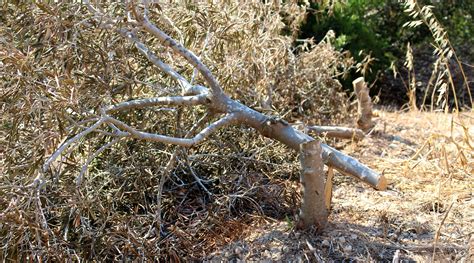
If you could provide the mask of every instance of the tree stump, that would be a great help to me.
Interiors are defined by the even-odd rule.
[[[311,226],[315,226],[317,230],[322,230],[326,225],[328,220],[331,194],[332,187],[324,172],[324,164],[322,158],[322,152],[321,143],[316,140],[300,144],[300,160],[302,168],[301,176],[300,178],[302,186],[302,202],[299,217],[298,228],[307,228]]]
[[[353,85],[354,89],[358,102],[358,114],[357,127],[366,132],[370,130],[370,129],[374,127],[374,123],[372,121],[372,104],[367,85],[365,82],[363,76],[353,81]]]

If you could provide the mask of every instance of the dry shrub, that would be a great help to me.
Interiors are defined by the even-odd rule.
[[[179,154],[178,163],[165,186],[161,210],[163,219],[161,231],[156,218],[158,186],[170,154],[175,148],[171,146],[133,140],[122,141],[100,155],[91,164],[83,185],[77,189],[74,182],[84,161],[111,138],[105,133],[90,134],[79,147],[62,157],[38,192],[32,184],[45,160],[62,142],[81,131],[86,120],[95,117],[100,107],[126,100],[179,93],[177,85],[155,68],[127,41],[112,31],[101,29],[84,7],[76,3],[46,4],[17,1],[0,5],[0,107],[1,111],[0,146],[0,259],[21,261],[43,259],[55,261],[73,258],[107,260],[197,258],[213,248],[238,236],[251,214],[262,216],[283,217],[293,215],[299,197],[296,190],[298,165],[293,154],[287,149],[240,127],[232,128],[214,135],[203,145]],[[210,68],[230,95],[250,105],[292,119],[303,119],[308,122],[329,122],[340,118],[346,109],[346,99],[333,77],[351,63],[331,47],[329,37],[322,43],[307,42],[295,48],[294,31],[305,16],[305,8],[294,4],[265,4],[258,2],[249,4],[167,4],[151,6],[151,16],[157,24],[201,57]],[[181,134],[203,115],[200,110],[159,108],[123,113],[117,117],[141,130],[166,134]],[[186,77],[193,78],[193,70],[183,61],[146,36],[141,36],[162,58]],[[109,14],[124,13],[120,3],[108,3],[101,7]],[[192,172],[201,178],[210,195],[197,184]],[[203,83],[198,75],[194,83]],[[229,231],[229,219],[234,230]]]

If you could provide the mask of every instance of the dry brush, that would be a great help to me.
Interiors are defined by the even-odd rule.
[[[209,6],[205,8],[192,5],[169,12],[170,7],[151,5],[148,13],[160,26],[153,24],[142,8],[131,8],[129,13],[119,4],[90,7],[62,4],[57,5],[35,4],[33,14],[10,28],[3,28],[7,40],[1,50],[2,66],[6,67],[2,78],[12,87],[2,86],[2,104],[7,113],[1,118],[7,134],[2,140],[8,144],[8,155],[2,158],[4,173],[9,174],[0,190],[5,191],[4,185],[14,189],[3,196],[1,217],[8,222],[1,228],[16,228],[4,240],[8,253],[22,253],[10,250],[12,242],[43,250],[35,255],[47,254],[61,243],[57,231],[63,233],[65,239],[91,240],[93,244],[104,243],[119,244],[121,251],[134,251],[121,243],[138,234],[117,215],[101,216],[107,209],[101,206],[100,198],[112,198],[109,192],[137,191],[125,182],[114,190],[115,180],[96,172],[108,162],[102,158],[103,163],[94,163],[95,159],[105,152],[112,154],[107,148],[124,151],[117,160],[131,158],[131,168],[123,169],[110,164],[119,174],[142,171],[133,164],[139,159],[143,162],[151,160],[141,153],[148,151],[156,155],[173,151],[184,158],[173,157],[163,175],[163,158],[155,158],[144,171],[152,176],[146,179],[140,174],[142,180],[151,180],[144,185],[160,185],[157,195],[161,196],[166,176],[171,180],[180,180],[171,170],[174,161],[189,170],[202,189],[210,186],[198,176],[191,164],[199,155],[188,155],[162,145],[170,144],[186,147],[196,146],[224,127],[236,132],[250,126],[264,136],[280,142],[299,152],[301,144],[311,142],[313,138],[295,129],[282,119],[262,113],[254,108],[275,114],[276,106],[287,119],[324,117],[318,111],[330,111],[329,119],[341,114],[345,108],[334,108],[331,100],[338,100],[338,93],[329,88],[334,82],[332,69],[337,68],[339,63],[328,43],[306,43],[297,57],[289,47],[292,38],[275,37],[285,26],[291,29],[292,21],[298,21],[302,13],[298,6],[255,6],[262,14],[238,12],[239,5],[224,6],[225,12],[216,12],[221,7]],[[384,178],[347,155],[321,143],[323,162],[345,174],[354,176],[377,188],[385,188]],[[124,237],[103,235],[99,243],[89,232],[94,228],[107,229],[110,220],[121,226],[117,231]],[[159,214],[149,226],[143,239],[162,234],[166,237],[152,242],[169,242],[169,235],[161,233]],[[42,184],[49,180],[61,184],[67,200],[58,207],[50,206],[65,198],[55,194],[54,184]],[[112,248],[104,245],[102,251],[84,248],[84,258],[96,253],[103,255],[113,254]],[[238,200],[255,201],[245,192],[228,196],[232,205]],[[245,28],[244,24],[233,23],[253,14],[254,28]],[[230,153],[236,148],[223,140],[215,139],[221,150]],[[270,22],[282,13],[287,12],[287,25]],[[34,229],[41,229],[40,233],[28,228],[26,218],[32,218],[31,211],[36,215]],[[170,207],[171,203],[157,201],[157,214]],[[42,170],[48,170],[54,164],[53,173],[40,173],[37,167],[49,156]],[[87,185],[80,185],[85,179],[87,168],[95,170]],[[42,188],[27,188],[33,174]],[[30,49],[29,43],[19,42],[23,38],[37,39],[37,45]],[[129,143],[132,139],[159,142],[158,146],[150,144]],[[134,243],[135,251],[150,252],[146,245]],[[162,176],[158,181],[152,171],[154,164]],[[105,183],[100,189],[91,185],[96,179]],[[173,230],[173,237],[186,240],[178,230]],[[152,75],[150,65],[156,66],[161,72]],[[21,23],[31,23],[32,29],[21,29]],[[18,11],[8,6],[1,11],[5,13]],[[76,166],[83,167],[78,175],[72,176]],[[116,19],[110,14],[129,16],[123,19]],[[189,10],[194,10],[193,20],[188,19]],[[263,38],[260,45],[255,45],[260,33]],[[325,96],[323,91],[328,91],[330,99],[318,99]],[[146,198],[136,206],[147,206]],[[201,50],[199,57],[189,50]],[[71,178],[75,178],[79,188],[74,187]],[[169,256],[177,248],[168,248]],[[127,43],[133,44],[135,50],[128,48]],[[262,23],[254,17],[265,17]],[[173,33],[173,38],[160,28]],[[170,121],[169,112],[177,121]],[[325,51],[331,59],[324,60]],[[28,237],[37,235],[36,242]],[[162,120],[156,120],[156,115],[163,116]],[[66,203],[74,204],[72,211]],[[19,30],[8,31],[17,25]],[[65,220],[65,225],[54,220]],[[31,14],[27,5],[25,14]],[[207,14],[213,19],[204,20]],[[72,253],[66,249],[61,254]],[[16,115],[17,119],[6,119]],[[208,26],[208,32],[201,30]]]

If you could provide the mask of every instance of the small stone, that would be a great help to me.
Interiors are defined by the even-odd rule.
[[[330,245],[330,242],[327,240],[323,240],[322,242],[322,246],[327,247],[331,246]]]
[[[339,239],[339,242],[343,243],[347,241],[346,240],[344,237],[339,237],[338,241]]]
[[[350,238],[353,240],[357,239],[357,235],[353,234],[351,234]]]
[[[352,246],[350,245],[346,245],[348,246],[344,246],[343,251],[346,253],[350,253],[352,250]]]
[[[283,253],[288,253],[290,250],[288,246],[283,246],[281,249]]]
[[[241,247],[236,247],[234,250],[234,252],[235,254],[240,256],[242,254],[243,250]]]

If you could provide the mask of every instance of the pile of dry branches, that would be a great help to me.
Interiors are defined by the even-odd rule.
[[[161,257],[168,259],[181,257],[198,258],[211,249],[238,236],[245,220],[249,220],[257,214],[266,217],[293,217],[299,200],[297,175],[299,168],[294,155],[283,147],[248,130],[230,128],[211,137],[202,145],[186,151],[164,144],[133,140],[115,140],[110,131],[100,130],[81,139],[84,143],[63,154],[45,179],[41,188],[33,184],[47,158],[61,145],[90,124],[83,121],[100,117],[104,106],[135,99],[180,94],[181,88],[172,78],[155,68],[147,57],[119,32],[107,29],[107,24],[80,3],[2,3],[0,11],[0,107],[1,111],[0,146],[0,229],[1,243],[0,258],[22,260],[40,258],[59,260],[72,257],[108,260]],[[260,2],[246,5],[176,4],[150,5],[149,18],[197,55],[211,70],[227,93],[233,98],[276,115],[312,123],[325,123],[340,118],[346,109],[346,99],[334,77],[351,64],[330,46],[330,34],[321,44],[307,40],[295,48],[295,31],[305,15],[305,8],[294,4],[265,4]],[[184,136],[194,123],[206,115],[202,106],[194,110],[161,108],[116,113],[115,117],[138,129],[154,133]],[[201,84],[205,81],[184,60],[158,44],[156,39],[136,32],[138,37],[162,59],[193,84]],[[110,3],[98,8],[101,13],[123,15],[126,9],[122,4]],[[173,169],[165,169],[171,155],[177,158]],[[170,177],[161,190],[167,170]],[[78,177],[83,178],[80,187],[76,187]],[[113,142],[110,149],[101,148]],[[88,171],[82,167],[86,162]]]

